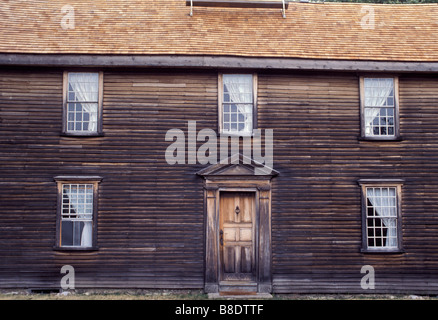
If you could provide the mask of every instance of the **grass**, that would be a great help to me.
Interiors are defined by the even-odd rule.
[[[76,292],[60,293],[30,293],[23,291],[0,292],[0,300],[204,300],[208,299],[208,295],[203,293],[202,291],[188,290],[107,290],[81,290]]]
[[[116,290],[78,290],[77,292],[63,293],[53,293],[47,294],[29,293],[25,291],[7,291],[3,290],[0,294],[0,300],[208,300],[208,295],[202,291],[196,290],[130,290],[126,291]],[[303,294],[274,294],[272,300],[438,300],[437,296],[402,295],[350,294],[313,294],[309,295]]]

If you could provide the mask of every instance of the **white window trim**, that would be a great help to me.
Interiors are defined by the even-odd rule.
[[[390,141],[397,140],[401,140],[400,133],[400,126],[399,103],[399,80],[398,76],[388,75],[363,75],[359,77],[360,99],[360,116],[361,130],[361,134],[360,138],[364,140],[385,140]],[[365,110],[365,90],[364,79],[366,78],[376,79],[381,78],[389,78],[393,79],[394,87],[394,135],[366,135]]]
[[[357,181],[361,189],[361,195],[362,235],[362,245],[361,252],[368,253],[399,253],[404,252],[402,244],[402,187],[404,183],[404,179],[361,179]],[[366,190],[371,187],[380,188],[396,188],[396,198],[397,216],[396,221],[397,243],[397,247],[369,247],[368,245],[367,214],[367,195]]]
[[[68,136],[97,136],[102,135],[102,121],[103,99],[103,71],[63,71],[63,109],[62,130],[62,134]],[[68,130],[68,124],[67,126],[68,118],[68,89],[69,85],[68,78],[69,73],[98,73],[98,94],[97,117],[97,127],[95,131],[82,131]]]
[[[252,136],[254,133],[254,131],[257,127],[257,95],[258,79],[258,75],[254,73],[250,74],[252,77],[253,104],[252,113],[252,127],[251,132],[234,132],[224,131],[223,124],[223,112],[224,114],[223,105],[223,94],[224,96],[223,87],[223,75],[227,74],[234,75],[244,75],[242,74],[248,75],[248,73],[219,73],[218,76],[218,125],[219,133],[222,134],[232,136]]]
[[[98,176],[58,176],[53,179],[57,182],[58,194],[57,208],[56,239],[54,249],[63,250],[97,250],[97,223],[98,201],[98,184],[102,181],[102,177]],[[92,185],[93,187],[92,219],[92,227],[91,244],[86,246],[62,245],[62,233],[61,226],[63,219],[63,186],[68,184],[81,185]],[[85,219],[80,219],[76,221],[82,221]]]

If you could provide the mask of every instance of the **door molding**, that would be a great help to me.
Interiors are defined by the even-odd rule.
[[[220,291],[219,228],[219,199],[221,191],[230,191],[255,192],[256,210],[255,214],[258,231],[257,243],[255,245],[256,251],[256,273],[257,291],[260,293],[268,293],[272,292],[272,274],[271,265],[272,261],[271,242],[271,179],[280,173],[272,169],[270,173],[265,175],[255,174],[255,169],[256,165],[239,155],[239,163],[215,164],[196,173],[204,178],[204,203],[205,225],[205,272],[204,289],[206,293],[216,293]]]

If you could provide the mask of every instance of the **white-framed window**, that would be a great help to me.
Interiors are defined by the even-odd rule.
[[[62,199],[61,222],[61,246],[92,247],[93,204],[93,184],[74,184],[62,184]]]
[[[84,249],[96,247],[96,225],[98,184],[102,179],[99,177],[74,177],[62,176],[54,178],[58,185],[58,203],[57,242],[56,247],[62,248],[79,249]]]
[[[394,139],[398,137],[398,78],[394,77],[375,77],[361,77],[361,99],[362,135],[364,138],[379,139]]]
[[[366,187],[366,218],[367,242],[368,248],[398,248],[397,233],[397,224],[398,212],[397,203],[397,192],[395,187]]]
[[[363,226],[362,231],[363,235],[363,239],[362,243],[364,251],[401,251],[401,192],[402,180],[376,180],[372,181],[368,180],[359,180],[359,183],[362,187],[362,216]]]
[[[257,76],[252,74],[221,74],[219,77],[219,84],[220,88],[219,93],[219,125],[221,133],[248,135],[252,134],[254,127],[255,129],[256,106],[256,88]]]
[[[92,135],[100,132],[101,122],[102,87],[102,73],[96,72],[64,72],[64,133],[75,135]]]

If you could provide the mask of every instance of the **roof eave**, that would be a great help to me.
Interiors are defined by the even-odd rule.
[[[53,67],[109,67],[174,68],[194,68],[215,69],[219,68],[260,69],[295,70],[316,70],[339,71],[382,72],[412,72],[433,73],[438,72],[438,61],[403,61],[345,60],[323,59],[304,59],[281,57],[252,57],[196,55],[115,55],[77,54],[44,54],[0,53],[0,66],[30,66]]]

